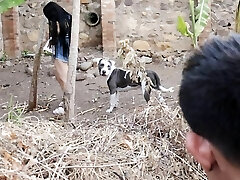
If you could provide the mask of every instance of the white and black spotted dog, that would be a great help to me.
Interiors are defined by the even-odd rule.
[[[110,108],[105,112],[111,113],[114,108],[118,106],[119,97],[119,93],[118,93],[121,89],[129,87],[134,87],[141,86],[144,97],[147,102],[150,100],[150,92],[146,92],[145,88],[146,82],[138,82],[140,83],[133,82],[130,78],[130,72],[125,70],[121,69],[115,67],[115,62],[111,60],[99,59],[98,60],[98,66],[99,74],[102,76],[108,76],[107,81],[108,87],[110,91]],[[160,81],[159,77],[156,72],[150,70],[146,70],[147,76],[151,79],[152,83],[151,87],[157,90],[160,90],[164,92],[173,92],[173,88],[172,87],[167,89],[160,85]]]

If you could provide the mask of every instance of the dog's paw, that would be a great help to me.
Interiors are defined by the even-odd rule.
[[[169,93],[170,91],[171,93],[174,92],[174,87],[170,87],[169,89]]]
[[[107,113],[111,113],[112,112],[112,108],[110,108],[106,110]]]
[[[54,116],[55,115],[64,115],[65,112],[63,107],[59,107],[57,108],[53,111]]]

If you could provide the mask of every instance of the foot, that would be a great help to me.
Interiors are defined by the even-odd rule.
[[[111,113],[113,111],[113,107],[111,107],[105,111],[108,113]]]
[[[56,108],[53,112],[54,115],[64,115],[65,113],[64,108],[63,107],[60,107]]]

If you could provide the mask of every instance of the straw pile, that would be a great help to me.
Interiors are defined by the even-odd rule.
[[[184,146],[185,132],[189,129],[182,117],[180,110],[176,102],[171,102],[172,105],[168,105],[155,99],[150,107],[134,109],[131,113],[119,115],[111,119],[83,120],[79,119],[78,124],[75,124],[75,129],[69,128],[64,128],[61,122],[48,121],[34,117],[26,117],[16,121],[10,120],[0,123],[0,179],[29,179],[33,180],[44,179],[55,179],[106,180],[154,180],[203,179],[207,179],[200,166],[187,154]]]

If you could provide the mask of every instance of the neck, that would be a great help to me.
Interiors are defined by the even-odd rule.
[[[107,78],[107,81],[109,79],[111,75],[114,70],[115,69],[117,68],[113,65],[111,68],[110,72]]]

